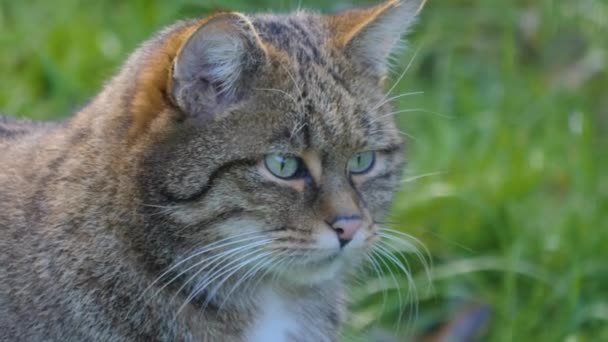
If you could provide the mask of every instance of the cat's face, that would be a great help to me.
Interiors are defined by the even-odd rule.
[[[316,283],[333,278],[362,260],[377,237],[377,223],[382,221],[398,182],[403,161],[402,139],[396,127],[382,82],[388,50],[413,14],[407,4],[393,2],[400,6],[383,10],[403,10],[402,18],[383,13],[351,12],[330,17],[301,13],[288,16],[267,15],[247,18],[230,14],[205,25],[215,25],[198,37],[190,38],[174,65],[172,99],[182,110],[195,114],[181,123],[172,136],[148,160],[149,165],[163,166],[152,185],[164,198],[158,203],[170,209],[164,212],[175,228],[167,228],[179,259],[200,252],[229,273],[273,274],[297,283]],[[353,33],[340,31],[355,24],[340,21],[360,19],[362,15],[381,22]],[[210,47],[226,55],[237,53],[239,66],[233,66],[229,60],[212,63],[222,56],[203,56]],[[386,30],[379,34],[394,35],[378,40],[380,25],[399,25],[399,32]],[[384,49],[381,61],[376,58],[377,51],[366,51],[371,38],[379,45],[372,49]],[[190,78],[192,68],[217,68],[196,73]],[[214,77],[224,77],[238,73],[227,80],[215,81]]]

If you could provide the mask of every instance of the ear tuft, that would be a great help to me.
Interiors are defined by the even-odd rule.
[[[388,69],[388,57],[397,48],[402,37],[415,22],[416,16],[424,5],[425,0],[390,0],[376,6],[364,9],[357,9],[339,13],[329,17],[329,25],[333,32],[336,46],[344,50],[345,54],[378,75],[385,75]]]
[[[266,51],[253,26],[245,16],[235,13],[223,13],[213,17],[204,23],[193,32],[183,45],[174,61],[171,83],[172,87],[170,93],[175,103],[187,114],[204,120],[240,100],[247,89],[246,79],[252,75],[262,64],[266,58]]]

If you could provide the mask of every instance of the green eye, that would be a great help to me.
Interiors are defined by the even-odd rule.
[[[286,179],[293,178],[297,174],[300,169],[300,164],[301,162],[299,158],[287,155],[277,154],[267,154],[264,158],[264,162],[267,169],[275,176],[279,178]]]
[[[370,171],[373,166],[375,162],[375,153],[371,151],[364,152],[359,152],[353,155],[353,157],[349,160],[348,165],[348,171],[352,174],[362,174]]]

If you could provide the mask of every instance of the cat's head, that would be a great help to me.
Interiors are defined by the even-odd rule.
[[[145,205],[150,207],[150,220],[156,224],[154,241],[162,240],[177,261],[199,253],[195,260],[206,260],[202,265],[238,272],[250,270],[251,274],[274,273],[298,283],[315,283],[335,277],[362,259],[377,237],[377,222],[382,221],[398,183],[403,162],[402,139],[394,121],[384,82],[388,69],[388,58],[412,23],[422,0],[392,0],[374,7],[326,15],[304,12],[281,15],[270,14],[249,16],[233,13],[219,13],[196,22],[184,24],[166,38],[180,43],[163,43],[175,49],[175,53],[163,57],[170,62],[167,67],[152,66],[154,70],[165,69],[166,79],[144,69],[135,94],[149,91],[146,81],[163,83],[160,93],[168,105],[151,120],[148,112],[158,110],[145,94],[134,105],[134,137],[138,130],[162,132],[143,162],[141,180]]]

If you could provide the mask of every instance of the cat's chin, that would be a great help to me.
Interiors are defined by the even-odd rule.
[[[314,285],[325,282],[337,278],[335,277],[343,272],[343,263],[337,259],[336,260],[322,265],[294,267],[294,268],[285,272],[282,278],[287,282],[297,285]]]
[[[343,255],[337,254],[320,260],[312,261],[308,263],[295,266],[290,266],[290,268],[282,271],[280,277],[284,282],[296,285],[314,285],[342,278],[341,275],[345,273],[346,270],[352,267],[352,263],[347,261]]]

